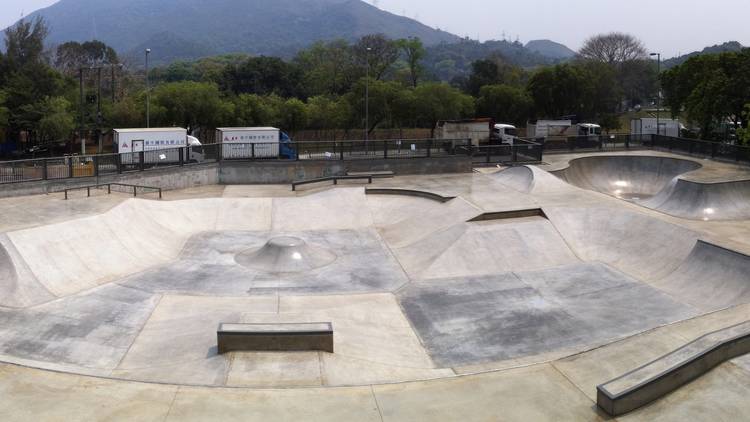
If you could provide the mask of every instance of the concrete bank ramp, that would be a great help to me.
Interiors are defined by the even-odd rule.
[[[635,212],[613,207],[568,207],[557,206],[543,208],[549,219],[578,256],[585,261],[597,261],[606,263],[632,276],[644,281],[656,281],[665,277],[677,269],[690,254],[698,238],[698,234],[690,230]]]
[[[694,161],[662,157],[644,156],[607,155],[586,157],[570,160],[569,167],[554,173],[559,177],[571,184],[581,188],[596,191],[627,200],[644,200],[655,195],[667,186],[675,177],[700,169],[701,165]]]
[[[443,230],[437,231],[411,244],[392,249],[411,279],[425,279],[492,274],[521,270],[533,270],[570,264],[579,262],[549,221],[541,217],[530,217],[517,219],[457,224]]]
[[[534,184],[534,173],[528,166],[520,166],[518,167],[512,167],[499,172],[490,174],[489,177],[498,182],[510,188],[523,193],[529,193],[533,190]]]
[[[745,255],[704,241],[698,241],[690,254],[675,271],[664,278],[652,284],[683,302],[705,311],[712,311],[743,303],[750,303],[750,256]]]
[[[36,305],[53,299],[55,297],[38,282],[18,253],[10,239],[4,234],[0,234],[0,307],[17,308],[21,308]]]
[[[682,218],[700,220],[741,220],[750,219],[750,180],[743,180],[727,182],[703,183],[675,178],[665,187],[652,198],[638,202],[640,205]]]
[[[378,227],[378,231],[386,242],[392,247],[403,247],[414,243],[432,234],[466,222],[468,220],[481,214],[480,210],[461,198],[456,198],[445,204],[418,198],[399,198],[399,201],[388,201],[391,205],[402,204],[408,204],[408,207],[398,208],[396,212],[390,212],[386,209],[378,210],[381,215],[387,214],[385,220],[377,219],[382,223]],[[396,222],[388,223],[389,219]]]

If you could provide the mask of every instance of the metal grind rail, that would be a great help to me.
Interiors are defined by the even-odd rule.
[[[69,200],[69,191],[86,190],[87,192],[87,197],[91,197],[91,189],[99,189],[105,187],[107,188],[107,194],[111,194],[112,190],[112,186],[119,187],[125,187],[128,191],[132,188],[133,197],[137,197],[138,189],[143,190],[142,194],[157,192],[159,201],[163,198],[162,188],[148,186],[117,183],[107,183],[103,184],[98,184],[68,188],[64,189],[64,200]]]

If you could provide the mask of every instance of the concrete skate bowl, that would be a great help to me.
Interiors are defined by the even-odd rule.
[[[0,360],[42,368],[122,379],[190,385],[245,387],[291,387],[362,385],[440,378],[507,367],[508,362],[541,362],[590,349],[746,299],[738,278],[702,309],[692,306],[698,287],[681,287],[702,268],[720,271],[713,262],[731,271],[703,273],[707,284],[742,274],[750,266],[743,254],[722,254],[699,244],[696,233],[637,213],[605,208],[556,207],[543,210],[545,215],[469,223],[484,211],[460,197],[444,202],[419,197],[365,194],[364,189],[341,187],[304,196],[280,198],[222,198],[161,202],[130,199],[100,215],[6,233],[3,266],[16,287],[2,284],[4,303],[0,308]],[[336,352],[270,353],[239,352],[220,356],[215,349],[218,323],[293,323],[332,321]],[[729,301],[733,289],[739,296]]]
[[[662,157],[644,156],[593,156],[570,160],[569,167],[554,173],[559,177],[571,184],[580,188],[599,192],[622,199],[636,202],[648,199],[656,195],[670,184],[675,178],[701,168],[701,165],[693,161]]]
[[[596,156],[576,159],[571,161],[568,168],[554,173],[560,178],[577,187],[600,192],[678,217],[697,220],[742,220],[750,218],[750,180],[742,180],[706,183],[685,179],[688,174],[701,168],[700,164],[692,161],[663,157],[635,156]]]

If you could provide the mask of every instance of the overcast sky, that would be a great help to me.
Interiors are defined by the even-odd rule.
[[[585,39],[592,34],[617,30],[631,33],[643,40],[649,49],[661,52],[667,57],[700,49],[734,39],[750,46],[750,20],[748,0],[512,0],[368,0],[383,9],[420,20],[424,23],[459,35],[481,40],[505,38],[515,40],[517,36],[523,42],[533,39],[547,38],[567,45],[576,51]],[[28,13],[56,2],[56,0],[0,0],[0,27],[5,27],[14,22],[24,13]]]

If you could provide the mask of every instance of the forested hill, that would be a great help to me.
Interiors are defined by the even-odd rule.
[[[704,48],[702,51],[697,51],[666,60],[662,63],[665,68],[671,68],[681,64],[688,60],[689,58],[705,54],[711,54],[727,52],[736,52],[742,50],[743,46],[737,41],[732,41]]]
[[[418,37],[428,46],[446,42],[456,42],[460,39],[452,34],[429,27],[414,20],[388,13],[359,0],[210,0],[62,0],[49,7],[35,12],[27,18],[43,17],[50,27],[49,44],[98,39],[115,48],[121,55],[138,54],[145,47],[151,48],[153,62],[167,62],[178,59],[192,59],[205,56],[239,52],[257,55],[269,55],[287,57],[319,40],[344,39],[351,41],[367,34],[382,33],[392,38]]]

